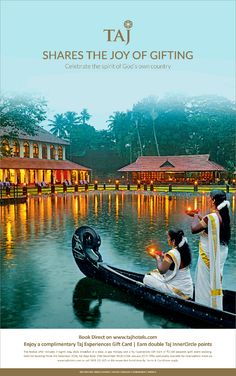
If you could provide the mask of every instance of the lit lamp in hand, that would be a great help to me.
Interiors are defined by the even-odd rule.
[[[164,255],[162,251],[156,249],[155,246],[151,245],[147,247],[146,248],[148,253],[151,257],[155,258],[157,256],[163,257]]]
[[[200,210],[198,209],[193,209],[190,207],[188,207],[185,212],[186,214],[190,216],[194,216],[194,214],[198,214]]]

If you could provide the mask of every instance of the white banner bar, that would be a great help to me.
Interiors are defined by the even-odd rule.
[[[1,368],[235,368],[235,331],[230,329],[213,329],[209,330],[201,329],[157,329],[153,330],[147,329],[77,329],[73,330],[63,329],[58,330],[52,329],[1,329]]]

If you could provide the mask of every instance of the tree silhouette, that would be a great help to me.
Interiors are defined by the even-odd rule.
[[[86,123],[90,120],[91,116],[88,112],[88,110],[87,109],[83,109],[80,114],[79,119],[82,124],[88,124]]]
[[[54,114],[54,119],[50,120],[49,118],[49,123],[47,124],[51,127],[50,132],[58,137],[66,139],[68,135],[67,130],[67,123],[64,114],[56,114],[55,116]]]

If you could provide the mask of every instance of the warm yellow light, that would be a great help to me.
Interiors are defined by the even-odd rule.
[[[198,181],[195,181],[194,184],[197,185],[198,183]]]
[[[153,184],[153,181],[151,179],[150,184]]]
[[[119,182],[119,180],[116,180],[116,184],[120,183]]]
[[[98,182],[96,179],[94,183],[97,184]]]

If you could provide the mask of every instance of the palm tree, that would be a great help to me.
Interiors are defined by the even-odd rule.
[[[81,120],[79,121],[83,123],[81,124],[86,124],[89,120],[91,117],[91,115],[89,114],[87,109],[83,109],[80,114],[79,120]]]
[[[48,125],[53,128],[49,131],[53,134],[61,138],[67,138],[67,134],[66,123],[65,119],[64,114],[56,114],[55,116],[54,114],[54,119],[52,120],[49,119],[49,122],[52,122],[48,124]]]
[[[72,111],[69,111],[64,114],[66,125],[67,138],[69,141],[69,151],[68,149],[69,154],[69,158],[71,158],[72,154],[72,144],[73,134],[80,122],[79,117],[77,113]]]
[[[75,112],[71,111],[69,111],[65,113],[64,116],[66,124],[66,129],[68,136],[69,139],[71,135],[71,133],[76,126],[80,124],[80,119],[79,115]]]

